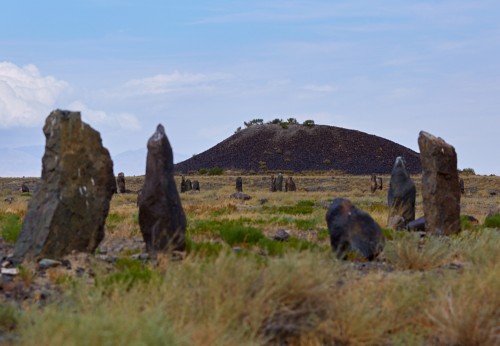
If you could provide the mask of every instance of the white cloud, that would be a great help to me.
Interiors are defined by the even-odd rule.
[[[137,118],[133,114],[127,113],[108,113],[104,111],[100,110],[96,110],[89,108],[86,104],[81,101],[75,101],[68,105],[69,110],[81,112],[82,118],[84,121],[89,123],[92,125],[96,125],[110,127],[114,127],[119,129],[130,130],[136,130],[142,128]]]
[[[0,127],[5,128],[16,126],[23,126],[30,127],[40,125],[49,113],[55,106],[57,100],[64,92],[69,90],[69,85],[66,81],[58,80],[51,76],[42,76],[35,65],[28,65],[21,67],[9,62],[0,62]]]
[[[217,74],[201,74],[183,73],[176,71],[170,74],[159,74],[152,77],[131,80],[125,83],[124,87],[128,94],[139,95],[151,94],[156,95],[195,89],[212,89],[214,83],[229,79],[231,76],[227,74],[215,73]]]

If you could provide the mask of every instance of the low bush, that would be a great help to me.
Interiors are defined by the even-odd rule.
[[[485,227],[494,228],[500,228],[500,214],[495,214],[495,215],[488,217],[485,219],[484,224]]]

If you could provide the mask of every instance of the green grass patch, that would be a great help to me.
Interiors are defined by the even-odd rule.
[[[296,227],[300,230],[309,230],[313,229],[317,226],[318,222],[318,220],[314,219],[298,219],[293,221]]]
[[[0,336],[5,333],[14,330],[18,322],[19,313],[15,307],[9,304],[0,304]]]
[[[97,284],[107,288],[117,285],[123,286],[127,290],[131,289],[135,285],[139,283],[149,283],[153,277],[153,271],[143,263],[141,261],[129,258],[119,258],[116,262],[115,267],[118,271],[103,278],[102,281],[97,281]]]
[[[4,240],[10,243],[14,243],[16,242],[22,227],[22,221],[19,215],[13,214],[7,213],[9,214],[0,214],[0,234]]]
[[[231,246],[238,244],[255,244],[259,242],[259,240],[265,237],[261,230],[254,227],[246,226],[236,223],[228,223],[219,229],[219,233],[223,241],[224,241]]]
[[[500,228],[500,214],[496,214],[494,215],[489,217],[485,219],[484,224],[485,227],[494,228]]]
[[[314,202],[309,200],[299,201],[296,205],[290,206],[278,206],[280,207],[272,206],[264,206],[262,210],[269,213],[278,214],[299,215],[303,215],[312,214],[313,210]]]
[[[407,234],[410,234],[408,232],[395,230],[390,228],[382,228],[382,233],[385,239],[388,240],[395,240],[404,238]]]
[[[224,248],[223,244],[216,242],[194,242],[190,239],[186,239],[186,249],[188,253],[198,255],[205,257],[216,257],[222,252]]]
[[[115,230],[118,225],[124,221],[127,217],[128,216],[120,213],[109,213],[106,220],[106,229],[111,232]]]

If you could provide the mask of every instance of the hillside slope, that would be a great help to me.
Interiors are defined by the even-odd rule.
[[[305,171],[322,170],[338,170],[350,174],[390,173],[396,157],[403,156],[407,164],[407,168],[410,173],[420,173],[421,167],[419,154],[410,149],[386,139],[359,131],[324,125],[316,125],[312,127],[308,127],[301,125],[291,125],[286,129],[274,124],[255,125],[238,132],[206,151],[175,165],[176,172],[185,173],[205,168],[220,167],[226,169],[232,169],[252,171],[273,170]]]

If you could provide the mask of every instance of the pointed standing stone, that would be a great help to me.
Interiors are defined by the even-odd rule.
[[[109,209],[109,203],[116,185],[113,170],[113,165],[108,150],[102,146],[100,134],[82,121],[79,112],[55,110],[47,118],[43,131],[46,138],[46,147],[42,162],[42,174],[40,187],[34,194],[29,206],[14,252],[14,262],[19,263],[25,258],[34,259],[44,257],[58,259],[74,250],[88,252],[93,252],[104,237],[104,225]]]
[[[422,177],[422,187],[423,207],[425,218],[425,228],[427,232],[438,235],[448,235],[456,233],[460,231],[460,186],[457,168],[457,156],[454,147],[445,142],[442,138],[438,138],[422,130],[419,135],[418,141],[423,172]]]
[[[173,152],[163,126],[159,124],[156,131],[149,140],[147,145],[148,149],[145,180],[139,202],[139,222],[148,253],[153,257],[159,252],[184,251],[185,245],[186,219],[174,178]]]
[[[415,220],[415,211],[416,189],[414,182],[411,179],[406,169],[404,159],[401,157],[397,157],[392,171],[388,195],[388,203],[389,209],[388,226],[397,229],[402,229],[411,221]]]

